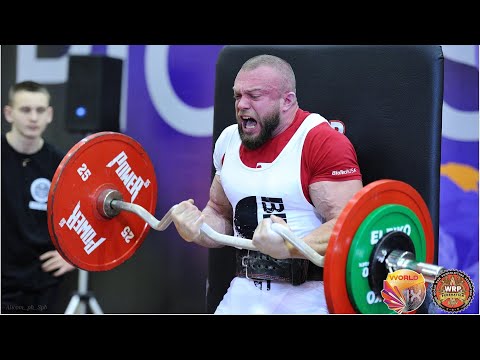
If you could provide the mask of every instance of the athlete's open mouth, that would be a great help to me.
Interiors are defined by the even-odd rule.
[[[243,116],[241,117],[242,121],[242,125],[244,129],[254,129],[257,125],[257,121],[254,119],[247,116]]]

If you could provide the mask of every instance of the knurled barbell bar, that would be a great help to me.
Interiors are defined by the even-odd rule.
[[[86,137],[76,144],[63,159],[52,180],[47,208],[49,229],[52,240],[59,253],[74,266],[89,271],[107,271],[119,265],[131,257],[143,242],[150,228],[160,231],[165,230],[171,222],[172,207],[160,221],[154,217],[157,195],[157,183],[154,168],[146,152],[138,142],[126,135],[112,132],[101,132]],[[334,226],[325,257],[320,255],[287,228],[278,224],[272,224],[272,228],[316,265],[324,267],[325,294],[330,313],[387,313],[391,312],[381,299],[381,289],[388,273],[401,269],[410,269],[422,274],[427,282],[432,282],[444,268],[432,264],[434,253],[433,229],[427,206],[416,190],[406,183],[394,180],[379,180],[369,184],[355,194],[345,207]],[[251,240],[220,234],[204,223],[200,231],[218,243],[244,249],[257,250]]]

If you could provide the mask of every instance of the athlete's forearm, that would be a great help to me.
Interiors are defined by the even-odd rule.
[[[334,226],[337,219],[337,217],[326,222],[311,232],[302,239],[304,241],[314,250],[324,257],[327,250],[329,240]],[[297,248],[296,248],[287,241],[286,242],[288,247],[292,258],[305,258],[305,256],[299,252]]]
[[[232,215],[228,214],[228,210],[222,209],[215,205],[209,201],[204,209],[203,208],[202,214],[204,217],[204,222],[208,225],[215,231],[222,234],[229,235],[233,235],[232,219]],[[209,238],[205,234],[201,233],[201,235],[199,239],[195,241],[201,245],[211,248],[222,247],[223,245]]]

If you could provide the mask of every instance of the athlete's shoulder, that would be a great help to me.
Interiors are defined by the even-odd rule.
[[[239,133],[238,132],[238,126],[237,124],[233,124],[223,129],[223,130],[216,141],[216,144],[220,144],[229,143],[233,136],[234,136]]]
[[[344,134],[333,127],[332,126],[329,121],[321,117],[324,121],[322,121],[312,127],[309,134],[310,136],[336,139],[344,140],[348,140]]]
[[[237,131],[238,131],[238,126],[235,122],[235,124],[230,125],[223,129],[219,137],[219,138],[223,136],[223,137],[231,135]]]
[[[219,136],[215,143],[213,155],[213,159],[215,167],[217,169],[217,173],[221,169],[224,156],[234,136],[239,136],[238,131],[238,124],[232,124],[224,129]]]
[[[337,149],[343,149],[345,150],[353,147],[352,143],[346,135],[332,127],[328,121],[327,122],[323,122],[313,127],[309,132],[306,138],[304,146],[304,150],[313,149],[328,149],[332,150]]]

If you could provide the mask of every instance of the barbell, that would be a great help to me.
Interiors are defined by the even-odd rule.
[[[47,208],[48,226],[52,241],[59,252],[70,264],[87,271],[105,271],[115,268],[131,257],[143,242],[150,228],[160,231],[164,230],[172,223],[171,214],[176,204],[159,220],[152,215],[155,211],[157,196],[157,182],[154,168],[145,150],[137,141],[126,135],[113,132],[99,132],[86,137],[73,146],[63,159],[55,172],[49,192]],[[432,223],[427,207],[420,194],[411,186],[401,181],[384,179],[372,182],[356,193],[349,201],[338,218],[333,229],[325,256],[321,256],[286,227],[274,223],[271,228],[298,249],[304,256],[315,264],[324,268],[324,284],[326,300],[330,313],[392,313],[390,309],[383,303],[381,293],[384,281],[389,273],[403,269],[409,269],[423,275],[427,282],[433,282],[443,268],[433,264],[435,246]],[[251,240],[220,234],[204,223],[200,231],[217,243],[242,249],[257,250]]]

